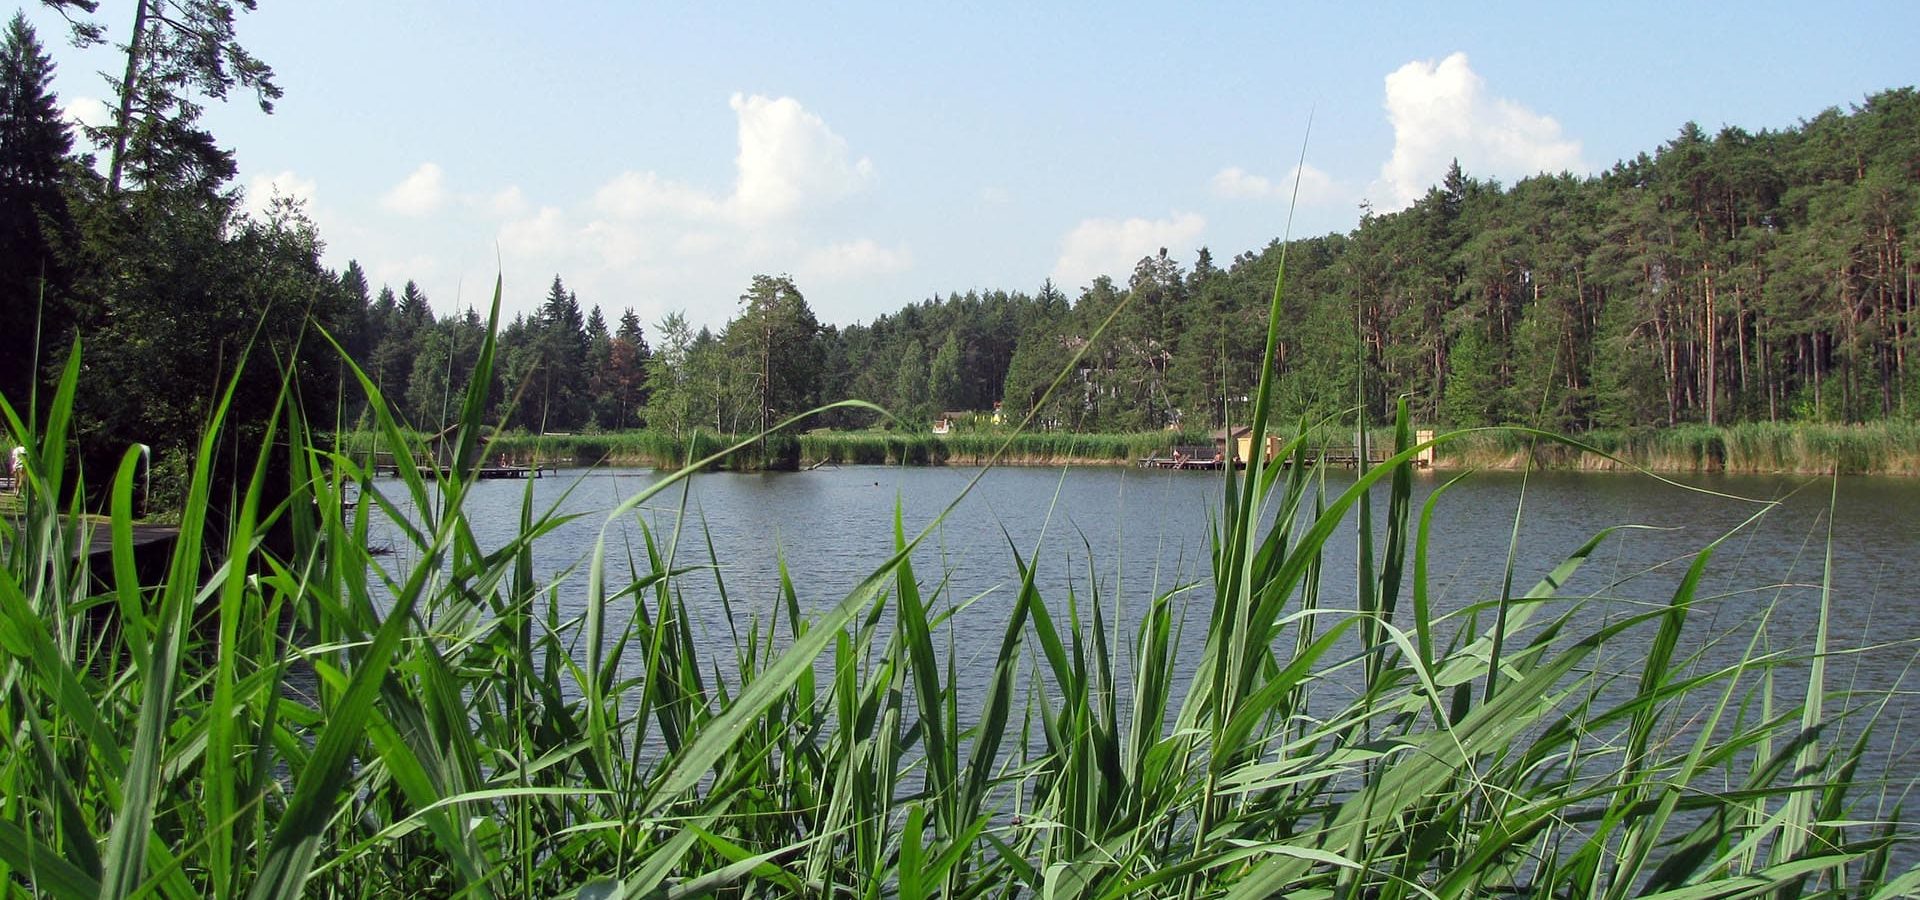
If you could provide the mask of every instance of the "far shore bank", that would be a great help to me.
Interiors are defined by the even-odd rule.
[[[1772,423],[1590,431],[1570,437],[1607,455],[1592,453],[1515,430],[1487,429],[1448,436],[1437,450],[1434,468],[1503,470],[1534,469],[1602,471],[1640,468],[1665,474],[1848,475],[1920,476],[1920,423],[1882,422],[1864,424]],[[1166,454],[1173,446],[1208,443],[1209,435],[1196,433],[1079,434],[1058,432],[1008,433],[984,431],[943,435],[891,432],[817,432],[776,439],[773,451],[722,468],[755,469],[805,469],[825,465],[984,465],[998,453],[999,466],[1130,466],[1147,457]],[[516,460],[581,465],[598,464],[671,467],[724,449],[730,440],[706,431],[684,437],[639,430],[613,433],[556,435],[500,434],[488,441],[486,454]],[[371,435],[351,434],[343,439],[350,452],[365,452],[375,446]],[[1314,436],[1324,446],[1351,446],[1351,432]],[[1368,437],[1375,447],[1391,446],[1391,431],[1375,428]]]

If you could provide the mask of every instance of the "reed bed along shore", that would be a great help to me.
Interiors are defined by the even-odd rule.
[[[1509,429],[1484,429],[1460,433],[1436,449],[1436,467],[1481,469],[1642,470],[1664,473],[1702,473],[1812,475],[1826,474],[1920,476],[1920,423],[1889,421],[1863,424],[1769,423],[1589,431],[1575,436],[1579,444],[1605,451],[1606,456]],[[814,431],[797,435],[797,452],[785,465],[804,468],[819,463],[842,465],[980,465],[997,457],[997,465],[1130,465],[1178,446],[1211,444],[1207,433],[1156,432],[1120,434],[986,430],[948,434],[877,431]],[[517,460],[537,460],[570,465],[616,465],[672,468],[706,456],[740,438],[702,430],[680,437],[644,429],[607,433],[544,436],[507,432],[492,436],[487,451]],[[1352,428],[1309,428],[1306,439],[1310,446],[1351,446]],[[361,453],[386,446],[375,434],[359,431],[341,441],[344,452]],[[1369,440],[1376,446],[1390,445],[1392,429],[1372,428]],[[739,461],[721,460],[719,467],[762,468],[761,456]],[[413,453],[424,454],[424,437],[404,431]],[[1297,436],[1298,429],[1274,429],[1285,441]]]
[[[1614,459],[1551,442],[1540,442],[1510,431],[1488,430],[1462,437],[1440,453],[1439,463],[1459,467],[1488,468],[1520,468],[1530,461],[1539,468],[1608,470],[1634,468],[1671,473],[1704,473],[1821,475],[1830,474],[1920,476],[1920,422],[1887,421],[1861,424],[1783,423],[1746,423],[1718,427],[1699,425],[1588,432],[1579,436],[1581,443],[1608,452]]]
[[[1174,444],[1209,444],[1208,435],[1161,432],[1129,434],[1078,434],[1067,432],[980,431],[947,435],[902,431],[814,431],[771,438],[779,446],[767,456],[795,468],[820,463],[842,465],[981,465],[998,453],[999,465],[1129,465],[1145,457],[1163,454]],[[702,459],[744,438],[701,430],[678,436],[644,429],[609,433],[546,435],[504,432],[490,436],[485,448],[488,456],[576,465],[598,464],[676,468],[691,459]],[[356,432],[342,439],[343,452],[363,456],[372,451],[388,453],[396,442],[369,432]],[[423,457],[428,455],[428,440],[416,432],[403,430],[398,444]],[[759,468],[758,456],[743,462],[728,454],[715,465],[724,468]],[[753,437],[747,447],[756,450],[761,441]]]
[[[1205,583],[1173,588],[1128,611],[1097,589],[1044,596],[1032,573],[1056,562],[1035,548],[1009,547],[1019,573],[983,688],[956,681],[949,618],[969,601],[916,569],[916,551],[940,523],[910,533],[895,514],[892,555],[854,585],[829,594],[785,578],[771,618],[732,617],[721,561],[701,556],[700,523],[657,532],[637,510],[665,502],[728,447],[658,480],[605,514],[600,540],[551,584],[535,579],[533,562],[562,516],[525,491],[513,533],[484,546],[466,509],[467,466],[423,477],[424,459],[398,454],[398,478],[380,478],[312,432],[287,397],[269,428],[288,465],[269,447],[211,515],[218,411],[195,461],[170,568],[143,580],[129,560],[135,454],[94,488],[111,496],[111,563],[91,567],[84,521],[53,502],[82,474],[65,463],[80,356],[76,351],[42,422],[24,422],[2,403],[9,431],[30,448],[28,501],[0,532],[0,894],[65,898],[379,896],[1056,898],[1905,897],[1920,889],[1915,826],[1898,808],[1913,780],[1875,768],[1864,749],[1892,697],[1828,683],[1827,589],[1811,643],[1787,645],[1760,614],[1710,643],[1739,648],[1727,663],[1700,656],[1700,583],[1722,541],[1703,545],[1661,603],[1599,609],[1607,596],[1562,596],[1564,585],[1611,537],[1605,526],[1532,587],[1520,582],[1444,616],[1431,603],[1429,535],[1446,525],[1440,490],[1415,509],[1410,462],[1420,450],[1401,410],[1387,463],[1336,487],[1300,466],[1225,472]],[[450,459],[478,460],[485,387],[472,387],[450,438]],[[714,586],[732,637],[693,634],[689,605]],[[1351,590],[1336,591],[1324,576],[1329,540],[1360,547]],[[367,548],[371,519],[388,517],[409,546],[390,558]],[[408,445],[372,380],[361,376],[386,442]],[[1200,603],[1205,634],[1176,640],[1180,603]],[[488,339],[477,368],[484,386],[495,346]]]

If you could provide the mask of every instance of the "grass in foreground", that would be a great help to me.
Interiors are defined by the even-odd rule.
[[[1026,556],[985,695],[959,693],[941,633],[955,602],[916,576],[911,554],[924,538],[896,527],[895,553],[837,601],[806,604],[789,580],[775,621],[739,622],[736,642],[716,650],[689,627],[687,554],[633,513],[701,467],[702,459],[621,504],[575,577],[586,582],[584,614],[563,615],[556,586],[535,581],[533,559],[560,516],[523,500],[517,534],[499,548],[475,540],[460,472],[429,482],[404,455],[399,480],[378,480],[313,438],[296,407],[281,408],[274,428],[295,451],[284,502],[269,506],[265,456],[243,481],[230,519],[206,523],[211,436],[197,461],[172,570],[157,584],[139,585],[120,551],[110,572],[89,572],[70,555],[84,526],[43,499],[60,496],[77,355],[44,424],[7,423],[30,441],[35,500],[5,524],[0,612],[0,892],[57,897],[533,896],[1560,897],[1900,897],[1920,888],[1920,872],[1890,868],[1894,850],[1915,841],[1862,767],[1864,738],[1825,681],[1825,627],[1808,652],[1786,655],[1754,641],[1738,664],[1697,671],[1679,650],[1713,546],[1704,547],[1666,605],[1583,631],[1579,613],[1545,603],[1608,535],[1603,531],[1538,584],[1444,618],[1430,612],[1427,549],[1440,493],[1414,510],[1404,413],[1391,459],[1337,494],[1320,491],[1301,467],[1230,472],[1212,543],[1210,615],[1192,682],[1177,682],[1174,594],[1124,623],[1101,596],[1042,597]],[[1358,511],[1362,565],[1352,598],[1321,590],[1325,548],[1349,511]],[[385,514],[404,531],[417,565],[393,569],[367,551],[368,520]],[[134,461],[109,480],[116,536],[130,523]],[[465,458],[482,431],[480,391],[469,391],[456,439]],[[1639,670],[1605,673],[1588,664],[1628,647]],[[376,387],[363,379],[384,433],[405,444]],[[610,555],[629,555],[634,581],[610,582]],[[1365,513],[1372,490],[1391,498],[1384,522]],[[291,549],[269,552],[264,534],[289,533]],[[287,687],[295,673],[312,672],[310,691]],[[642,535],[631,549],[615,539],[624,526]]]

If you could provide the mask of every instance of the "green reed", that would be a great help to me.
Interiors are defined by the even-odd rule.
[[[574,518],[523,495],[516,532],[500,546],[481,545],[466,511],[470,472],[402,452],[397,479],[379,479],[284,401],[270,430],[293,454],[284,473],[262,452],[215,519],[206,518],[224,404],[208,423],[168,571],[142,580],[132,557],[133,455],[104,482],[113,515],[102,527],[55,502],[81,474],[67,465],[79,350],[40,422],[0,409],[31,451],[28,501],[0,529],[0,893],[57,897],[536,896],[1128,897],[1898,897],[1920,889],[1920,872],[1891,865],[1916,835],[1881,799],[1910,788],[1862,767],[1877,702],[1828,685],[1825,626],[1811,648],[1779,649],[1755,626],[1739,662],[1712,667],[1683,640],[1719,541],[1702,548],[1664,605],[1594,616],[1604,597],[1561,597],[1562,588],[1611,533],[1603,529],[1536,584],[1439,616],[1427,557],[1442,490],[1415,513],[1410,465],[1419,452],[1402,407],[1386,461],[1339,488],[1303,465],[1227,471],[1204,585],[1170,587],[1130,614],[1098,588],[1044,597],[1034,573],[1050,561],[1040,548],[1010,547],[1019,571],[984,695],[957,688],[950,618],[969,601],[916,571],[915,552],[940,521],[911,534],[896,515],[891,555],[849,591],[825,598],[783,574],[774,615],[732,619],[730,643],[694,634],[690,604],[725,581],[697,522],[659,531],[638,511],[671,500],[693,474],[754,443],[676,448],[682,466],[607,512],[595,547],[561,578],[585,590],[584,613],[562,612],[560,584],[535,577],[543,537]],[[1352,598],[1324,587],[1326,543],[1345,533],[1365,546]],[[452,460],[480,458],[485,391],[471,387],[450,437]],[[1207,616],[1190,682],[1173,675],[1196,642],[1178,634],[1190,587]],[[359,377],[385,446],[412,446],[375,384]],[[382,516],[405,536],[407,565],[368,551],[369,522]],[[99,526],[111,534],[111,563],[99,571],[77,550]],[[1303,423],[1282,452],[1305,455],[1316,430]],[[1599,452],[1541,432],[1507,431],[1529,441]],[[1001,435],[985,460],[1035,447]],[[496,345],[487,339],[473,384],[486,385]],[[1387,514],[1342,523],[1385,492]],[[1489,432],[1454,432],[1429,443],[1480,440]]]
[[[1446,447],[1441,453],[1442,462],[1471,467],[1516,466],[1530,459],[1532,464],[1560,468],[1642,468],[1668,472],[1720,472],[1762,474],[1851,474],[1920,475],[1920,424],[1889,419],[1875,423],[1755,422],[1718,426],[1685,424],[1662,428],[1604,429],[1580,434],[1580,444],[1606,451],[1602,456],[1560,443],[1542,446],[1511,430],[1486,429]]]

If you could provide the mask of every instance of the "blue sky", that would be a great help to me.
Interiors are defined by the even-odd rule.
[[[1404,206],[1458,157],[1469,174],[1509,182],[1541,170],[1590,173],[1669,139],[1685,121],[1774,130],[1885,88],[1915,84],[1920,3],[1553,3],[1188,5],[1086,4],[679,4],[268,0],[239,21],[242,42],[274,67],[286,95],[270,117],[243,99],[209,109],[207,125],[238,157],[241,184],[255,203],[277,190],[305,199],[336,267],[358,258],[379,284],[418,280],[439,312],[487,301],[496,271],[504,274],[507,315],[534,307],[555,274],[611,318],[631,305],[649,325],[671,309],[719,326],[755,273],[791,272],[823,323],[860,322],[932,295],[977,288],[1034,290],[1049,276],[1071,295],[1101,272],[1123,281],[1138,258],[1164,245],[1187,265],[1203,244],[1221,261],[1275,239],[1287,224],[1287,192],[1312,117],[1295,235],[1350,230],[1364,200],[1381,212]],[[122,66],[107,47],[80,52],[65,46],[58,16],[29,9],[61,68],[55,88],[76,117],[101,116],[107,89],[97,72]],[[100,18],[117,41],[131,24],[130,0],[103,0]]]

